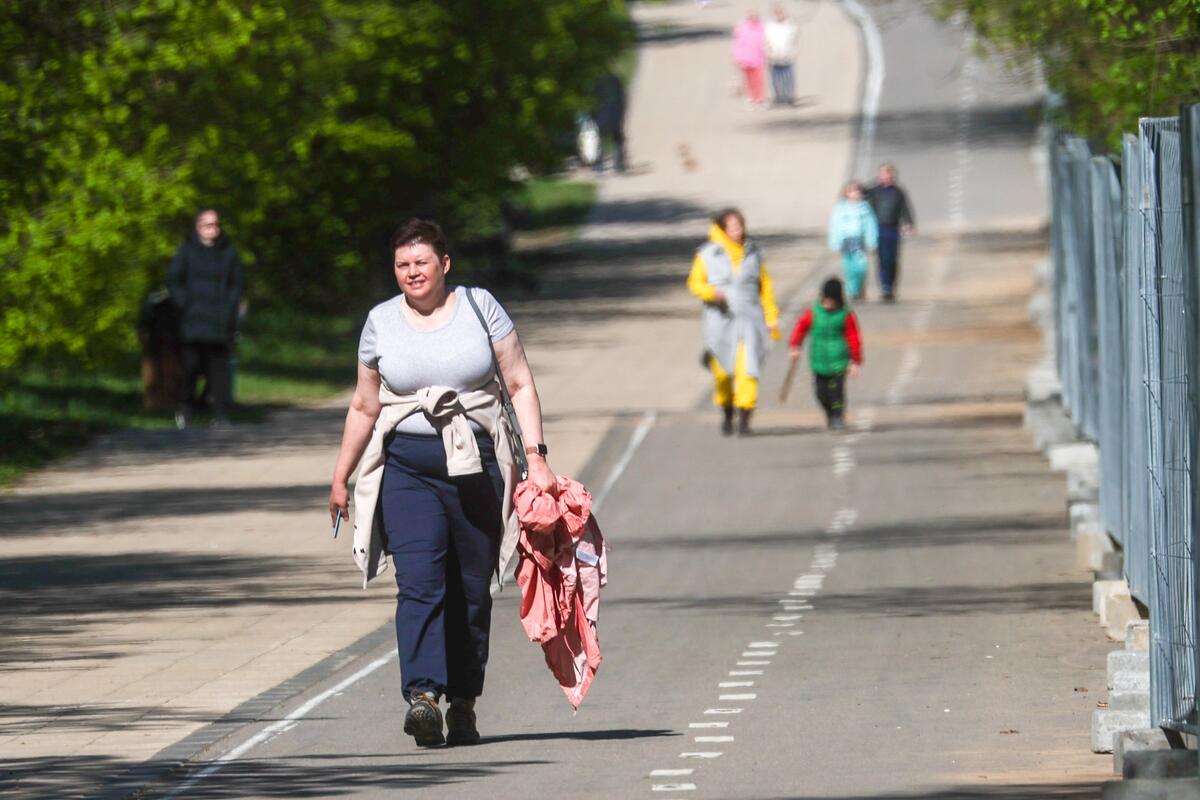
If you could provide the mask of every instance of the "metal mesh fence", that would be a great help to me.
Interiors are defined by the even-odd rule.
[[[1100,519],[1123,548],[1125,573],[1133,596],[1149,607],[1151,628],[1151,712],[1156,726],[1193,733],[1200,732],[1195,695],[1199,666],[1197,590],[1200,580],[1195,515],[1200,492],[1193,466],[1200,454],[1197,394],[1200,372],[1200,219],[1194,199],[1200,191],[1200,106],[1192,106],[1179,117],[1142,120],[1138,135],[1125,137],[1120,160],[1120,180],[1110,159],[1090,156],[1086,142],[1066,135],[1055,139],[1051,154],[1053,293],[1055,349],[1065,408],[1080,432],[1100,447]]]
[[[1184,241],[1184,312],[1190,314],[1186,330],[1186,341],[1189,360],[1184,364],[1187,371],[1191,423],[1188,450],[1192,469],[1191,500],[1192,591],[1200,587],[1200,560],[1198,556],[1197,511],[1200,507],[1200,477],[1195,472],[1200,454],[1200,340],[1200,201],[1200,104],[1183,108],[1180,117],[1181,152],[1181,189],[1182,233]],[[1191,605],[1192,641],[1200,628],[1200,602],[1193,596]],[[1200,647],[1193,647],[1193,680],[1200,679]],[[1193,698],[1193,716],[1198,712]],[[1193,695],[1197,686],[1193,683]]]
[[[1121,538],[1124,548],[1124,570],[1132,595],[1147,605],[1150,601],[1150,546],[1148,508],[1149,487],[1148,464],[1149,435],[1146,386],[1147,374],[1145,351],[1142,342],[1146,323],[1142,292],[1144,265],[1143,229],[1141,208],[1142,186],[1141,150],[1137,137],[1129,135],[1123,139],[1122,158],[1122,225],[1123,233],[1122,306],[1123,310],[1121,334],[1125,356],[1125,371],[1121,378],[1121,400],[1125,408],[1123,427],[1124,456],[1121,470],[1123,494],[1126,498],[1122,520]],[[1101,450],[1113,447],[1101,441]]]
[[[1126,359],[1124,350],[1122,228],[1121,188],[1112,160],[1098,156],[1091,159],[1091,211],[1099,361],[1098,382],[1098,441],[1103,443],[1100,453],[1100,519],[1116,541],[1124,543],[1124,511],[1125,499],[1123,469],[1125,450],[1125,409],[1124,380]]]

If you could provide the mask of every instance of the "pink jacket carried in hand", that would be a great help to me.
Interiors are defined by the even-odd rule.
[[[736,65],[741,69],[756,68],[762,68],[766,61],[766,49],[765,28],[761,20],[756,18],[752,19],[748,17],[740,21],[736,26],[733,33],[733,58]]]
[[[600,528],[591,513],[592,496],[579,482],[559,476],[557,498],[526,480],[515,489],[514,502],[521,528],[516,575],[522,598],[519,615],[529,639],[542,645],[546,661],[574,709],[582,703],[602,659],[597,634],[600,589],[607,583],[607,554]]]

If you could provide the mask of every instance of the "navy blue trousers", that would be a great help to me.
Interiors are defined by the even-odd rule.
[[[881,291],[885,294],[894,294],[899,275],[899,264],[900,232],[896,226],[879,225],[878,255],[879,263],[879,280]]]
[[[490,437],[477,433],[485,473],[449,478],[444,447],[440,437],[396,434],[388,444],[381,494],[384,527],[398,587],[395,621],[404,699],[419,693],[472,699],[481,695],[488,656],[491,609],[490,580],[496,566],[503,527],[501,516],[502,479]]]

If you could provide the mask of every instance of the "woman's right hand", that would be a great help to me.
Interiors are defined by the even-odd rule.
[[[718,288],[714,288],[713,291],[711,303],[715,305],[722,306],[726,304],[727,300],[725,292]]]
[[[329,505],[331,524],[335,524],[339,513],[343,520],[349,521],[348,503],[349,495],[348,485],[344,482],[335,481],[332,485],[329,501]]]

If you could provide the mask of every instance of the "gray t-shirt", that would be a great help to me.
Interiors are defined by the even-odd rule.
[[[446,386],[462,391],[480,388],[494,377],[491,344],[507,336],[514,328],[511,318],[488,291],[477,288],[471,290],[488,326],[487,337],[465,295],[466,287],[455,287],[456,307],[449,322],[434,330],[423,331],[413,328],[404,316],[404,295],[398,295],[372,309],[362,331],[359,348],[359,358],[362,363],[379,371],[383,383],[394,393],[405,394],[433,385]],[[436,430],[426,415],[418,413],[408,417],[396,428],[397,432],[413,434],[435,434]]]

